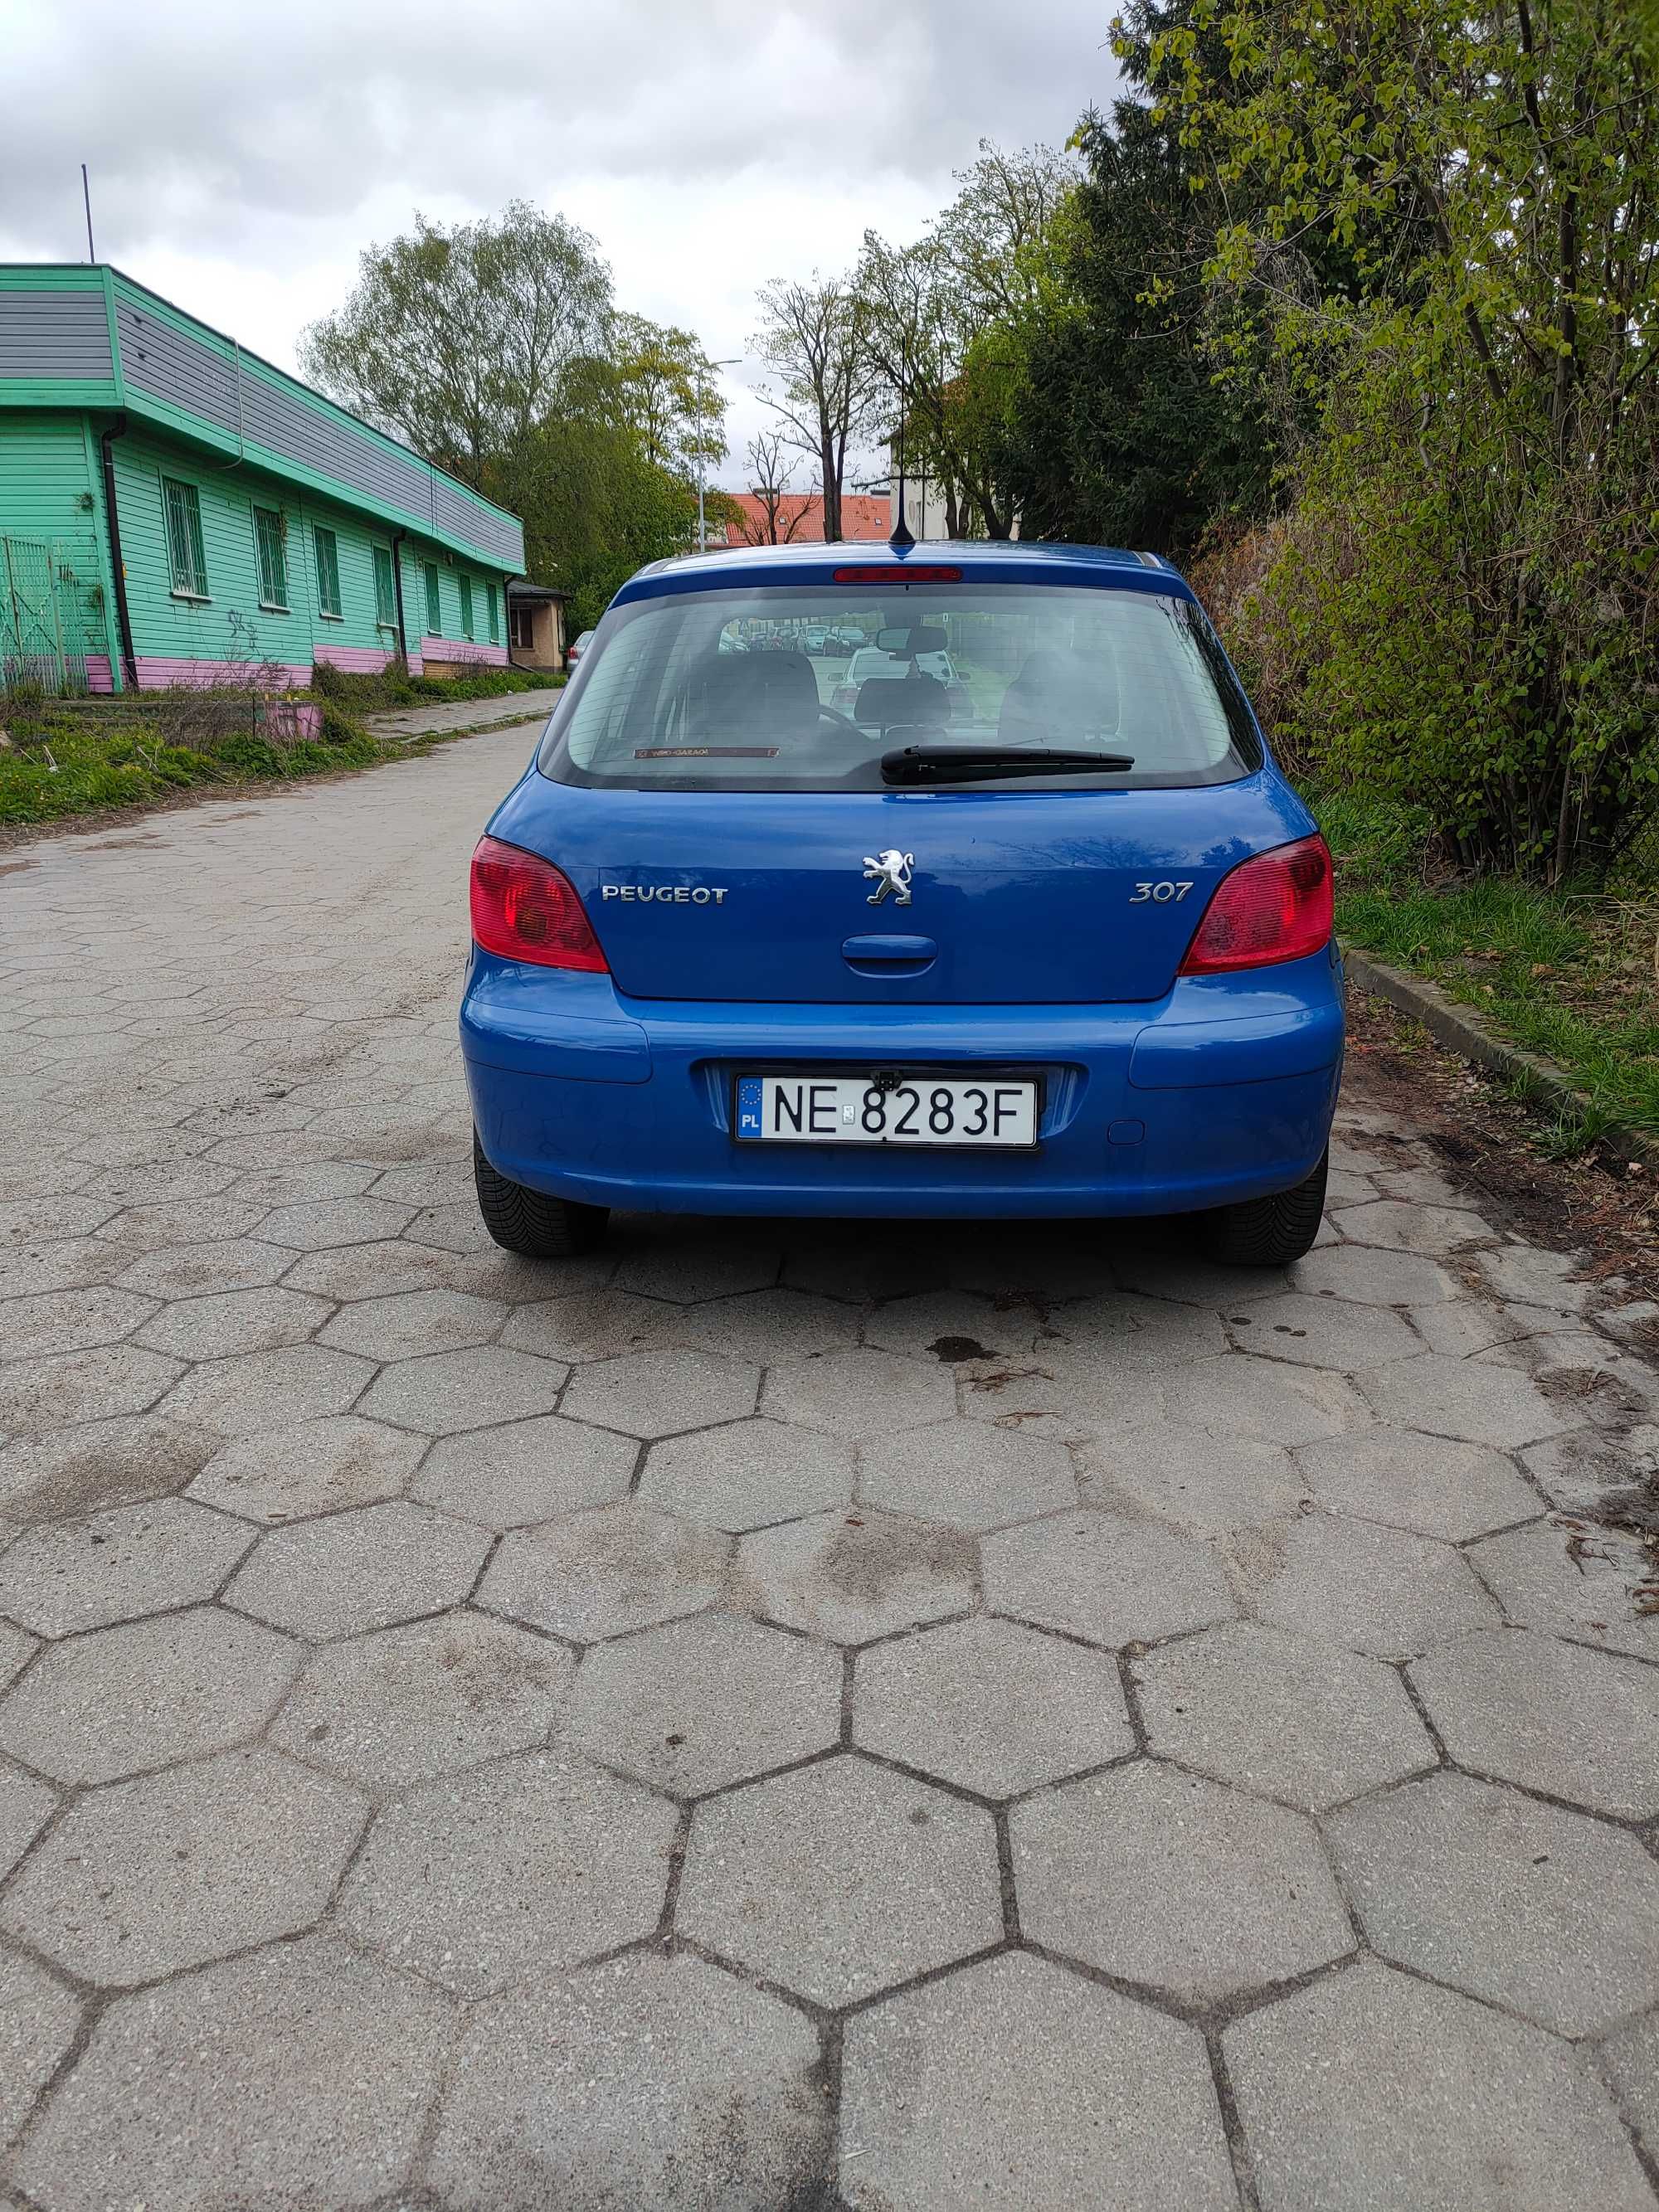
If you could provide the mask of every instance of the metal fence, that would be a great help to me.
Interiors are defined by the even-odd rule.
[[[88,692],[95,672],[106,680],[111,655],[108,611],[95,560],[85,549],[63,542],[0,536],[0,691],[35,689],[55,696]]]

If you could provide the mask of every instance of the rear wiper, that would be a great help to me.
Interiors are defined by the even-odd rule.
[[[884,754],[881,760],[882,779],[886,785],[915,785],[1038,775],[1066,775],[1097,770],[1121,771],[1134,766],[1134,756],[1067,749],[916,744]]]

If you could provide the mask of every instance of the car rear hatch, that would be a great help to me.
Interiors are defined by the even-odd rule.
[[[1216,882],[1245,857],[1304,833],[1277,781],[1256,775],[1207,789],[960,791],[799,794],[557,787],[532,778],[505,806],[492,833],[541,853],[564,871],[583,899],[619,990],[641,999],[875,1005],[1153,1001],[1167,993]]]

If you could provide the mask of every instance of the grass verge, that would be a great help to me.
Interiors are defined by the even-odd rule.
[[[253,732],[250,714],[228,712],[216,718],[202,711],[200,698],[179,702],[176,715],[167,695],[156,695],[137,715],[118,711],[106,714],[51,701],[0,702],[0,721],[8,734],[0,753],[0,828],[20,829],[118,810],[165,804],[193,789],[228,791],[328,775],[409,757],[471,733],[471,727],[382,741],[367,727],[362,714],[411,702],[371,699],[361,707],[324,697],[319,727],[314,738],[276,739]],[[534,685],[514,681],[477,689],[453,689],[435,684],[418,698],[499,700],[522,690],[550,688],[546,679]],[[484,709],[479,722],[499,719]]]
[[[1563,1153],[1584,1147],[1616,1126],[1659,1133],[1659,997],[1655,969],[1659,893],[1551,890],[1510,878],[1435,879],[1425,867],[1435,827],[1425,815],[1340,791],[1314,790],[1306,794],[1337,859],[1337,925],[1340,936],[1383,960],[1431,979],[1453,999],[1478,1009],[1498,1031],[1558,1064],[1587,1097],[1583,1115],[1560,1125],[1553,1140]]]

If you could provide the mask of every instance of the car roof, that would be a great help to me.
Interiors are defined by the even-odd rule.
[[[875,586],[904,583],[907,572],[940,565],[960,568],[963,582],[1050,584],[1137,590],[1191,599],[1190,587],[1174,568],[1158,556],[1097,546],[1033,540],[920,542],[903,547],[861,541],[828,545],[819,543],[742,548],[660,561],[640,570],[620,588],[612,604],[704,590],[831,581],[838,569],[853,568]]]

